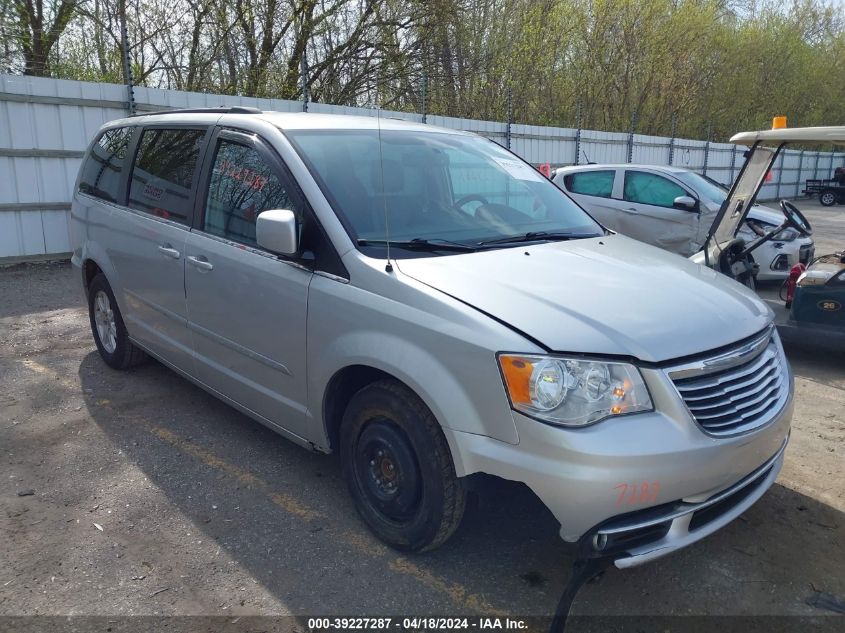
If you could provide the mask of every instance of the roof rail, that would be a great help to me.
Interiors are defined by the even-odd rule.
[[[261,114],[263,111],[257,108],[245,106],[218,106],[220,107],[196,108],[174,109],[159,110],[144,112],[138,112],[130,116],[140,116],[169,114],[201,113],[222,114]]]

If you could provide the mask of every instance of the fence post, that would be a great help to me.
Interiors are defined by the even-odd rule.
[[[632,163],[633,159],[633,155],[634,135],[636,126],[636,122],[637,116],[635,111],[632,115],[627,145],[627,163]]]
[[[582,104],[579,99],[576,106],[576,123],[575,148],[574,165],[579,165],[580,158],[581,144],[582,113]]]
[[[512,92],[510,87],[507,92],[507,114],[506,137],[506,145],[507,149],[511,150],[511,137],[512,115]]]
[[[133,80],[129,55],[129,49],[128,36],[126,22],[126,11],[125,0],[121,0],[119,7],[120,15],[120,25],[121,47],[123,62],[124,81],[127,88],[127,108],[130,115],[136,114],[136,106],[134,96]]]
[[[709,158],[711,139],[711,132],[712,128],[710,123],[708,123],[707,132],[707,138],[705,146],[705,150],[703,170],[703,175],[706,176],[708,168]]]
[[[733,145],[731,153],[731,158],[730,173],[731,175],[729,184],[732,184],[735,178],[735,171],[737,151],[737,146]]]
[[[675,147],[676,128],[677,120],[677,113],[673,113],[671,120],[671,135],[669,143],[669,152],[668,165],[673,166]]]
[[[301,74],[302,94],[302,111],[307,113],[308,109],[309,96],[308,83],[308,74],[307,49],[307,45],[301,57],[300,70]]]
[[[813,179],[818,179],[818,168],[819,160],[821,152],[818,150],[814,153],[816,154],[815,158],[813,174]]]
[[[778,168],[778,177],[776,185],[776,199],[779,200],[780,198],[781,185],[783,178],[784,167],[785,157],[788,150],[782,150],[780,154],[780,164]]]
[[[801,178],[803,167],[804,150],[801,150],[799,156],[799,163],[798,174],[796,180],[794,197],[796,198],[798,197]]]
[[[424,71],[422,75],[421,95],[422,105],[422,122],[423,124],[427,123],[427,73]]]

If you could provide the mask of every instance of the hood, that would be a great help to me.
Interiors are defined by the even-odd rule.
[[[395,265],[402,273],[458,299],[506,323],[557,352],[631,356],[646,361],[657,362],[703,352],[732,343],[761,331],[771,320],[771,311],[753,292],[725,276],[673,254],[617,234],[605,237],[550,243],[456,255],[398,260]]]

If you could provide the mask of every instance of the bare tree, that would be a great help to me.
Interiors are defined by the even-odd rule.
[[[80,0],[56,0],[44,2],[44,0],[13,0],[12,7],[17,20],[17,29],[12,35],[17,42],[24,60],[24,74],[47,77],[50,73],[50,53],[54,45],[73,17]]]

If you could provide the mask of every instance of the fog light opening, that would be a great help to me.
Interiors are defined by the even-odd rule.
[[[772,270],[780,271],[787,270],[789,266],[788,258],[786,254],[780,254],[775,258],[770,266]]]
[[[604,550],[607,545],[608,539],[607,535],[602,533],[598,533],[593,536],[592,542],[594,550],[599,551]]]

